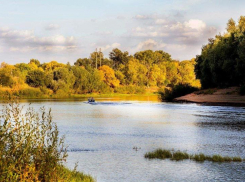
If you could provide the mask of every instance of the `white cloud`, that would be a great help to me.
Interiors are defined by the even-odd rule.
[[[184,23],[185,26],[188,27],[193,28],[191,29],[201,30],[205,28],[206,28],[206,24],[202,21],[197,19],[190,19],[189,21]]]
[[[151,26],[149,26],[145,28],[139,27],[133,28],[130,34],[132,35],[130,36],[141,37],[164,37],[168,36],[168,34],[163,32],[158,31],[155,27]]]
[[[72,36],[66,37],[62,35],[57,35],[46,37],[39,37],[35,36],[34,32],[29,30],[25,30],[21,31],[16,30],[4,29],[0,29],[0,40],[6,44],[9,50],[10,51],[14,51],[14,52],[18,51],[22,52],[26,52],[35,50],[40,51],[56,51],[61,50],[59,51],[66,50],[72,50],[76,49],[76,41],[74,37]]]
[[[140,38],[144,40],[147,38],[149,39],[158,38],[165,42],[169,44],[183,44],[188,45],[186,44],[200,45],[201,48],[201,43],[211,37],[216,33],[216,29],[213,27],[207,27],[206,23],[201,20],[195,19],[191,19],[187,21],[178,22],[172,21],[166,21],[165,19],[159,18],[154,18],[156,19],[151,19],[151,25],[149,26],[144,23],[140,21],[138,21],[137,27],[133,28],[132,29],[128,34],[129,39],[135,38],[134,37],[138,39]]]
[[[139,14],[133,17],[136,19],[142,19],[140,20],[150,19],[152,17],[145,15],[141,15]]]
[[[112,43],[114,44],[103,46],[105,47],[101,47],[101,51],[108,51],[106,50],[111,49],[118,48],[122,45],[118,43]]]
[[[139,51],[152,49],[151,50],[161,49],[165,47],[167,45],[163,43],[159,43],[152,39],[148,39],[148,40],[141,42],[138,44],[136,50]]]
[[[121,16],[117,16],[117,19],[122,19],[120,20],[125,19],[127,18],[124,16],[123,16],[119,15]]]
[[[60,28],[61,27],[57,24],[51,24],[47,26],[44,28],[47,30],[55,30]]]
[[[168,22],[164,19],[157,19],[156,18],[155,23],[160,25],[163,24],[167,23]]]

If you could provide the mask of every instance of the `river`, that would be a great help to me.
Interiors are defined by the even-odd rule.
[[[245,177],[245,162],[239,163],[218,163],[208,162],[200,163],[188,160],[177,162],[169,160],[148,160],[143,157],[145,153],[158,148],[186,151],[191,154],[202,153],[209,155],[218,154],[232,156],[239,156],[245,159],[245,107],[217,106],[209,106],[194,104],[164,103],[157,102],[156,99],[123,99],[99,99],[96,104],[88,104],[84,99],[70,100],[47,100],[31,101],[34,108],[38,108],[43,106],[52,108],[52,113],[54,117],[54,121],[57,122],[61,135],[66,134],[66,142],[69,146],[68,151],[69,156],[66,165],[72,169],[77,161],[78,163],[78,170],[90,174],[99,182],[168,182],[227,181],[244,181]],[[137,152],[134,147],[140,148]]]

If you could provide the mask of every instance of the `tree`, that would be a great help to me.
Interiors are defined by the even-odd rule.
[[[65,67],[63,68],[58,68],[53,71],[53,79],[57,81],[62,80],[65,82],[68,88],[73,88],[74,82],[75,84],[75,77],[72,71],[69,71],[67,67],[66,69]]]
[[[117,70],[120,64],[126,64],[128,60],[128,53],[127,51],[123,52],[117,48],[113,49],[109,54],[109,58],[113,61],[113,68]]]
[[[30,65],[32,63],[37,65],[38,68],[40,66],[40,64],[39,60],[35,59],[31,59],[29,63]]]
[[[231,20],[230,18],[227,24],[227,28],[226,28],[229,33],[234,33],[236,30],[236,25],[235,21],[231,18]]]
[[[215,39],[209,39],[209,43],[202,48],[201,55],[196,56],[196,60],[195,71],[197,76],[201,81],[203,88],[217,87],[221,87],[238,86],[244,83],[244,75],[243,71],[245,67],[244,60],[244,55],[245,25],[245,17],[241,15],[238,26],[235,29],[235,23],[231,18],[228,22],[228,26],[227,28],[228,32],[223,35],[219,35],[215,36]]]
[[[44,77],[45,75],[43,71],[39,70],[33,70],[29,71],[26,77],[26,83],[31,86],[33,87],[37,87],[44,86]]]
[[[239,31],[244,33],[245,31],[245,16],[241,16],[239,20],[239,22],[238,27]]]
[[[62,63],[58,63],[57,61],[50,61],[52,62],[42,64],[42,66],[43,70],[48,71],[53,70],[57,68],[67,67],[66,66],[66,65]]]
[[[117,87],[118,85],[119,87],[119,83],[120,83],[118,79],[115,76],[114,70],[108,66],[106,65],[104,65],[100,67],[99,70],[102,76],[102,80],[109,86],[113,88]]]
[[[77,61],[73,64],[76,66],[82,66],[87,69],[90,67],[92,67],[92,60],[87,58],[81,58],[77,59]]]

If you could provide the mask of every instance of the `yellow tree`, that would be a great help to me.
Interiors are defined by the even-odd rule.
[[[104,65],[100,67],[99,70],[101,74],[102,80],[109,86],[113,88],[117,87],[117,85],[118,87],[120,82],[115,76],[115,74],[113,69],[106,65]]]

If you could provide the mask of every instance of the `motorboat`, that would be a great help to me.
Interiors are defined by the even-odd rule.
[[[88,103],[94,103],[95,101],[96,100],[92,97],[93,98],[88,98]]]

